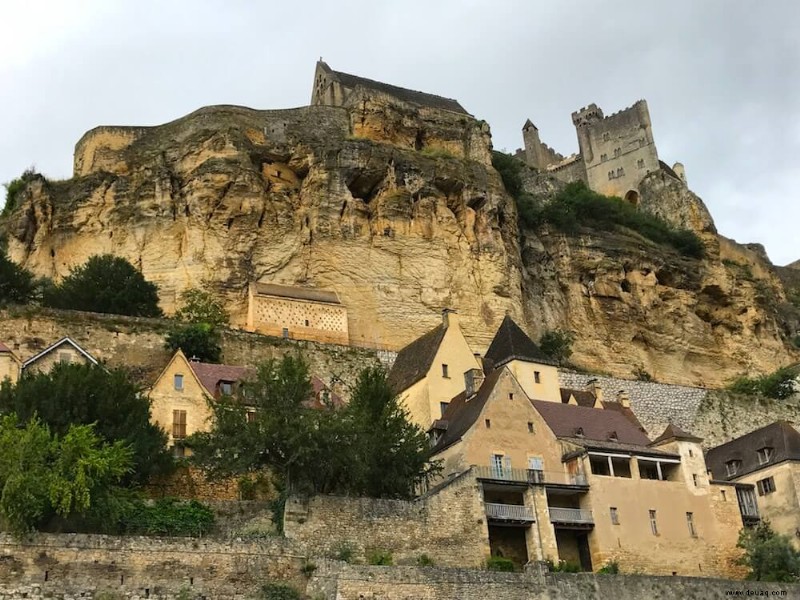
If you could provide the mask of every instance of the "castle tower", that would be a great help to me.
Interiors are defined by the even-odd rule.
[[[542,146],[539,135],[538,129],[529,118],[523,126],[523,137],[526,161],[527,164],[541,170],[545,169],[547,165],[542,150]]]
[[[683,164],[677,161],[672,167],[673,170],[678,177],[682,180],[684,184],[687,184],[686,176],[685,172],[685,168]]]
[[[583,157],[584,163],[588,165],[594,161],[594,154],[591,139],[590,129],[593,124],[603,120],[603,111],[595,104],[593,103],[572,113],[572,121],[576,129],[578,140],[580,153]]]

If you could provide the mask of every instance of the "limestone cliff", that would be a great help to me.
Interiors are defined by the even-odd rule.
[[[356,344],[398,348],[436,324],[442,306],[458,308],[468,337],[481,352],[507,311],[535,336],[550,327],[570,328],[576,332],[575,363],[628,378],[636,367],[666,382],[717,385],[744,371],[769,371],[792,360],[785,338],[794,332],[780,307],[785,305],[785,291],[768,262],[755,251],[718,237],[703,203],[673,178],[655,172],[643,186],[642,208],[700,232],[708,248],[707,260],[686,259],[631,232],[608,234],[589,231],[571,238],[549,230],[519,231],[514,204],[492,166],[489,126],[467,115],[410,105],[374,92],[353,98],[346,107],[315,106],[281,111],[261,111],[229,106],[204,108],[172,123],[150,128],[101,127],[87,133],[75,147],[75,177],[63,182],[34,181],[24,192],[22,202],[5,224],[11,257],[41,275],[60,277],[95,253],[110,252],[127,257],[160,287],[162,307],[170,313],[180,292],[188,286],[210,285],[225,298],[237,324],[244,321],[247,284],[258,281],[335,288],[350,314],[350,339]],[[539,192],[546,197],[562,184],[536,175]]]

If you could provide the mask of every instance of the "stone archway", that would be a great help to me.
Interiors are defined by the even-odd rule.
[[[630,190],[624,195],[624,200],[634,206],[638,207],[640,202],[640,196],[637,190]]]

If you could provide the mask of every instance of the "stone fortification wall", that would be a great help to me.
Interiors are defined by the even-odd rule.
[[[237,541],[229,543],[199,539],[182,539],[38,534],[21,541],[0,534],[0,598],[7,600],[48,597],[131,598],[174,598],[183,591],[183,597],[195,598],[202,596],[219,600],[231,600],[250,596],[260,585],[270,581],[289,581],[301,587],[304,582],[300,571],[303,561],[282,538],[269,538],[256,542]]]
[[[310,499],[292,498],[287,502],[284,523],[285,536],[311,556],[324,556],[335,557],[345,546],[351,550],[356,560],[365,561],[369,554],[376,551],[390,551],[397,564],[414,564],[423,553],[440,565],[476,567],[482,565],[489,554],[488,535],[477,482],[474,478],[463,476],[450,482],[437,492],[412,502],[382,499],[317,496]]]
[[[407,600],[412,598],[430,600],[484,600],[488,598],[495,600],[649,600],[655,598],[676,598],[719,599],[730,597],[732,592],[754,595],[763,591],[767,596],[787,598],[800,598],[800,586],[795,585],[680,577],[624,576],[581,574],[543,573],[536,569],[523,573],[502,573],[474,570],[412,567],[373,567],[322,563],[314,573],[308,589],[312,596],[332,600]]]

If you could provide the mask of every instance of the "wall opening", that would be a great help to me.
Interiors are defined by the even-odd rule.
[[[629,190],[624,197],[625,201],[633,205],[638,207],[640,202],[640,198],[639,193],[635,190]]]

